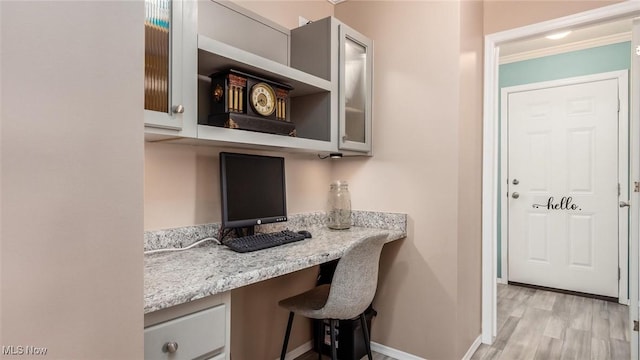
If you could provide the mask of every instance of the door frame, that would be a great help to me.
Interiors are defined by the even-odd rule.
[[[519,85],[502,88],[501,93],[500,127],[502,136],[500,140],[502,149],[500,153],[501,169],[507,169],[500,174],[500,183],[508,187],[508,160],[509,156],[508,145],[508,95],[514,93],[593,82],[616,79],[618,83],[618,97],[619,101],[618,122],[618,177],[621,186],[618,201],[629,200],[629,155],[630,149],[628,140],[629,136],[629,92],[628,69],[608,72],[586,75]],[[509,205],[508,196],[501,196],[501,214],[500,218],[501,224],[499,231],[501,235],[501,277],[499,282],[504,283],[508,282],[508,213]],[[628,269],[628,253],[629,235],[628,216],[619,215],[618,224],[618,268],[623,269]],[[628,292],[628,271],[620,271],[620,277],[618,281],[618,296],[620,304],[629,305]]]
[[[497,223],[499,167],[498,146],[499,142],[498,107],[498,84],[499,46],[507,42],[538,36],[564,29],[624,18],[631,18],[640,14],[640,2],[627,1],[531,25],[486,35],[484,49],[483,122],[483,135],[482,214],[482,343],[491,344],[497,332],[496,326],[497,288]],[[631,181],[638,181],[639,154],[635,151],[638,147],[637,136],[632,136]],[[630,250],[638,249],[637,217],[631,216]],[[637,101],[632,101],[631,133],[638,129],[638,118]],[[632,285],[631,300],[637,302],[637,294],[632,290],[638,286],[638,274],[632,270],[630,276]],[[638,359],[638,336],[632,336],[631,347],[632,359]],[[637,81],[640,71],[632,72],[632,89],[638,90]],[[631,256],[631,269],[638,269],[636,256]],[[638,193],[630,193],[632,203],[637,204]],[[630,306],[630,314],[634,313],[638,306]],[[633,44],[637,41],[635,30]],[[630,214],[638,213],[632,208]],[[638,63],[634,57],[633,63]]]

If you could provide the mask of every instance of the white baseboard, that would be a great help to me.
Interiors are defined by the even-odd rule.
[[[372,351],[400,360],[427,360],[425,359],[375,342],[371,342]],[[309,341],[294,349],[286,354],[285,360],[292,360],[300,356],[313,349],[313,341]],[[481,344],[481,336],[478,336],[462,359],[463,360],[469,360]],[[279,358],[274,359],[279,360]]]
[[[479,348],[482,343],[482,338],[480,334],[472,344],[465,355],[463,356],[462,360],[470,360],[473,355],[478,348]]]
[[[407,353],[402,351],[379,344],[380,343],[371,342],[371,346],[372,350],[383,355],[388,356],[394,358],[398,360],[426,360],[426,359]]]
[[[497,283],[502,284],[508,284],[508,280],[503,278],[497,278],[496,281]]]
[[[626,298],[620,298],[618,302],[619,304],[626,305],[628,306],[630,303],[630,301],[628,297],[624,297]]]
[[[379,343],[371,342],[371,346],[372,350],[383,355],[388,356],[394,358],[398,360],[426,360],[426,359],[380,344]],[[479,348],[482,343],[482,338],[480,334],[470,347],[466,353],[461,360],[470,360],[474,353]]]
[[[292,360],[300,356],[313,349],[313,341],[311,340],[294,349],[287,353],[285,357],[285,360]],[[274,360],[279,360],[280,358],[279,357]]]
[[[371,342],[371,350],[386,356],[392,357],[398,360],[427,360],[417,356],[392,348],[379,344],[380,343]],[[313,349],[313,341],[311,340],[288,352],[285,357],[285,360],[292,360],[300,356]],[[275,360],[279,360],[279,357],[275,359]]]

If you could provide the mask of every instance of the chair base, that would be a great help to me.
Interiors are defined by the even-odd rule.
[[[332,360],[356,360],[361,358],[363,356],[358,356],[352,352],[343,351],[339,358],[338,355],[338,325],[340,321],[335,319],[329,319],[330,354]],[[361,313],[358,319],[347,320],[351,322],[359,322],[362,336],[367,355],[369,360],[372,360],[372,354],[370,344],[370,322],[371,318],[369,316],[369,325],[365,313]],[[281,353],[280,360],[285,360],[286,353],[294,316],[294,312],[290,312],[289,315],[285,336]],[[321,349],[318,353],[318,359],[322,360],[323,351]],[[320,319],[320,321],[324,329],[324,321]],[[352,338],[356,338],[354,333]],[[343,350],[346,347],[342,346]]]
[[[340,320],[338,324],[338,333],[337,337],[338,347],[338,359],[343,360],[360,359],[368,353],[365,339],[363,335],[361,322],[359,317],[348,320]],[[313,325],[314,339],[313,348],[315,352],[330,356],[331,354],[329,331],[329,322],[321,320],[313,320]],[[364,314],[368,330],[367,336],[370,336],[370,331],[372,318],[376,315],[376,311],[369,307]]]

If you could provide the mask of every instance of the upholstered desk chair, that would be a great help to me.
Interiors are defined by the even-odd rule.
[[[294,315],[298,314],[313,319],[329,319],[331,344],[332,360],[337,360],[336,337],[336,329],[338,320],[348,320],[359,316],[365,342],[368,358],[372,360],[369,335],[364,312],[371,303],[377,289],[379,259],[382,248],[387,238],[387,234],[382,234],[365,238],[350,246],[337,264],[331,284],[320,285],[313,289],[298,295],[280,301],[279,305],[290,311],[285,337],[281,354],[281,360],[285,358]],[[318,357],[321,358],[321,351]]]

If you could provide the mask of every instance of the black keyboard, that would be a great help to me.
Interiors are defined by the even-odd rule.
[[[223,243],[233,251],[244,253],[273,247],[305,239],[305,236],[289,230],[285,230],[280,232],[268,233],[264,233],[229,239]]]

